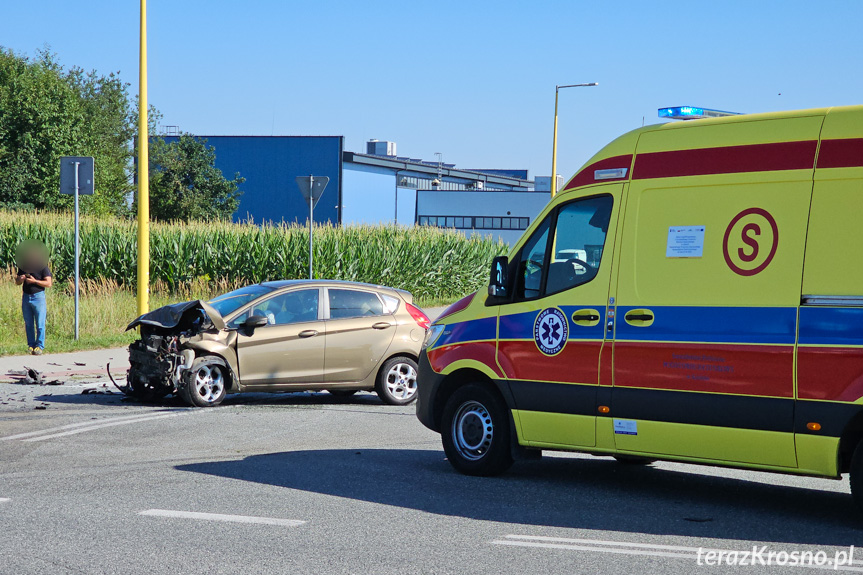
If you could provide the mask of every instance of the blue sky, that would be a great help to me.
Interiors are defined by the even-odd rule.
[[[568,177],[599,148],[618,135],[645,123],[658,123],[657,107],[692,105],[744,112],[757,112],[863,103],[862,44],[863,1],[710,2],[440,1],[361,2],[249,0],[241,3],[216,0],[149,0],[148,5],[149,49],[149,99],[164,115],[163,123],[197,134],[242,135],[345,135],[347,150],[362,151],[367,138],[396,140],[399,154],[433,160],[435,152],[462,168],[529,168],[533,177],[550,173],[554,85],[598,81],[600,86],[561,91],[558,172]],[[47,43],[64,64],[102,72],[119,71],[137,94],[138,38],[138,4],[137,0],[22,1],[4,0],[0,15],[0,45],[30,56]]]

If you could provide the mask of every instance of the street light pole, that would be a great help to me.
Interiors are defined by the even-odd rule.
[[[556,195],[557,189],[557,146],[558,108],[559,90],[565,88],[586,87],[597,86],[599,83],[594,82],[590,83],[585,83],[570,85],[556,85],[555,100],[554,123],[553,138],[552,167],[551,184],[550,189],[552,198]]]

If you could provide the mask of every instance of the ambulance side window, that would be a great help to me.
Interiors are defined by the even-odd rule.
[[[520,253],[517,270],[516,301],[528,300],[553,294],[587,283],[595,277],[600,266],[613,205],[613,196],[597,196],[563,204],[543,221],[524,245]]]
[[[613,203],[612,196],[599,196],[565,204],[558,211],[545,288],[544,295],[550,295],[591,281],[597,274],[600,266]]]
[[[541,293],[541,281],[545,265],[551,215],[549,215],[537,228],[522,248],[517,269],[517,280],[516,299],[532,299],[538,297]]]

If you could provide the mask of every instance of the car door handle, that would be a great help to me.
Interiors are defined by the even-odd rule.
[[[316,330],[306,330],[302,331],[298,334],[300,338],[309,338],[318,335],[318,331]]]
[[[379,322],[375,323],[372,327],[375,329],[380,330],[386,329],[392,327],[392,324],[388,322]]]
[[[654,319],[654,316],[650,314],[627,314],[625,317],[626,320],[631,321],[649,321]]]

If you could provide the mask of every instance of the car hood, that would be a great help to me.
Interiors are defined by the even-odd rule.
[[[165,330],[172,330],[176,328],[180,331],[191,329],[202,331],[211,328],[222,330],[226,328],[224,320],[217,310],[202,300],[191,301],[167,305],[142,315],[135,319],[127,326],[126,331],[138,326],[148,326]]]

